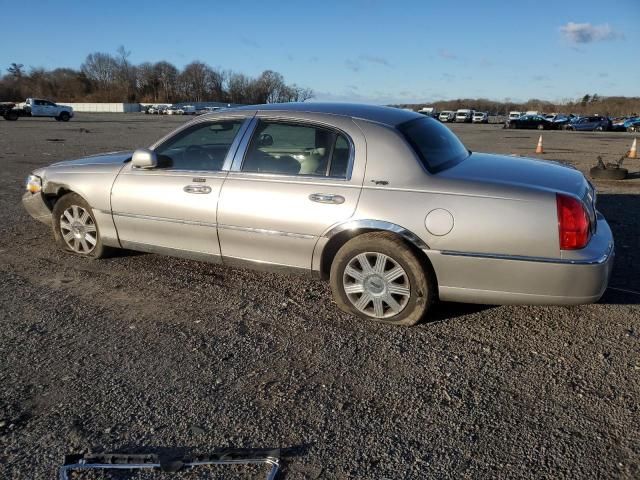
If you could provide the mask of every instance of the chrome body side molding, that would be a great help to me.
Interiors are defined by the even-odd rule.
[[[454,256],[479,258],[520,261],[544,263],[579,265],[600,265],[606,263],[614,252],[614,245],[612,241],[608,248],[603,254],[598,257],[589,259],[577,259],[555,258],[528,256],[510,255],[486,253],[463,252],[442,250],[440,254],[447,256]]]
[[[280,231],[276,230],[263,229],[240,226],[222,224],[218,224],[218,228],[221,229],[241,231],[255,233],[270,235],[282,236],[295,238],[306,239],[312,239],[316,237],[314,235],[297,233]]]
[[[217,225],[216,223],[212,223],[196,221],[163,217],[145,215],[133,214],[118,212],[113,212],[113,215],[116,216],[135,218],[173,223],[203,226],[215,228]]]
[[[365,219],[361,219],[357,220],[352,220],[333,227],[322,236],[330,238],[345,231],[350,230],[368,229],[388,231],[398,234],[420,249],[427,249],[429,248],[423,240],[415,234],[405,228],[393,223],[379,220]]]

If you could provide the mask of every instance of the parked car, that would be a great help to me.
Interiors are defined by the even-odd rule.
[[[548,120],[544,117],[540,115],[524,115],[516,119],[508,120],[508,128],[517,129],[534,129],[545,130],[555,128],[554,123]]]
[[[624,126],[625,122],[631,118],[633,117],[614,117],[616,118],[611,118],[611,126],[610,130],[613,131],[626,131],[626,128]]]
[[[509,121],[520,118],[523,114],[523,112],[515,111],[510,111],[508,117],[508,121]]]
[[[167,107],[164,113],[167,115],[182,115],[183,113],[182,109],[176,106],[171,106]]]
[[[196,110],[195,106],[191,105],[182,105],[180,108],[182,112],[183,115],[194,115],[196,114]]]
[[[209,113],[213,113],[221,109],[221,107],[217,107],[205,106],[207,107],[203,107],[196,110],[196,115],[200,115]]]
[[[597,116],[583,116],[575,119],[567,124],[566,129],[573,131],[608,131],[611,126],[611,121],[607,117]]]
[[[456,111],[455,122],[460,123],[471,123],[473,117],[474,111],[469,109],[460,109]]]
[[[150,114],[161,114],[165,111],[167,107],[163,105],[153,105],[148,108],[147,113]]]
[[[553,125],[553,129],[563,129],[576,117],[572,114],[567,115],[563,114],[556,114],[553,120],[552,121]]]
[[[418,109],[418,113],[437,119],[439,118],[439,113],[436,107],[425,107],[419,110]]]
[[[636,132],[640,132],[640,117],[635,117],[629,119],[625,121],[623,125],[626,131],[632,133]]]
[[[488,123],[489,121],[489,117],[487,112],[476,112],[473,114],[472,121],[474,123]]]
[[[439,114],[438,118],[441,122],[445,123],[454,122],[456,113],[452,111],[443,111]]]
[[[432,118],[395,108],[348,104],[292,103],[243,107],[198,117],[148,147],[131,152],[111,153],[62,162],[34,170],[28,178],[22,204],[33,217],[52,226],[55,240],[62,250],[84,257],[103,257],[110,246],[234,265],[303,272],[329,281],[337,306],[357,317],[410,326],[424,317],[435,300],[496,304],[579,304],[597,301],[606,289],[613,263],[614,243],[608,224],[596,208],[596,192],[580,171],[557,163],[507,156],[470,152],[450,130]]]

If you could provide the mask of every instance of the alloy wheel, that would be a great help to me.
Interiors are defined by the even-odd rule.
[[[71,205],[69,208],[65,209],[60,217],[60,230],[62,237],[69,248],[75,252],[85,255],[91,253],[94,249],[97,243],[97,228],[91,216],[87,210],[77,205]]]
[[[391,257],[377,252],[365,252],[357,255],[348,262],[343,275],[343,288],[349,300],[356,309],[368,316],[376,318],[387,318],[399,314],[408,304],[411,294],[411,289],[408,275],[401,265]]]

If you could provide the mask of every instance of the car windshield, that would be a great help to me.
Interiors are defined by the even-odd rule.
[[[469,152],[459,139],[445,126],[430,118],[424,117],[404,122],[398,126],[399,131],[403,134],[414,150],[427,170],[435,174],[460,162],[469,156]]]

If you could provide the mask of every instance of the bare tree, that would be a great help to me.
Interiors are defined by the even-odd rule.
[[[22,64],[15,63],[11,63],[10,67],[7,68],[7,72],[12,76],[18,79],[22,77],[24,72],[23,69],[24,65]]]
[[[175,97],[177,89],[178,69],[170,63],[165,61],[162,61],[155,64],[154,68],[157,74],[157,77],[161,87],[162,94],[160,98],[165,102],[173,101]]]
[[[111,88],[117,79],[118,63],[116,59],[109,54],[97,52],[88,55],[80,70],[93,82],[97,85],[98,89],[102,90],[106,92]]]

